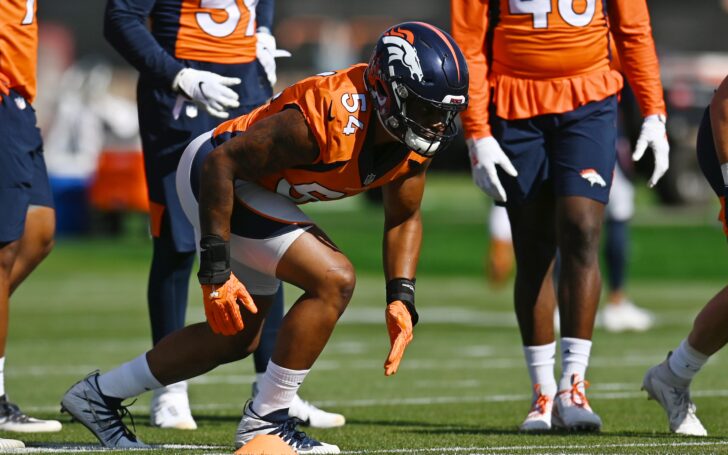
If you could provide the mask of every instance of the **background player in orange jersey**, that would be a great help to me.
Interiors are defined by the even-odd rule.
[[[669,353],[666,360],[647,371],[643,381],[643,389],[647,391],[649,397],[657,401],[667,413],[670,431],[679,434],[695,436],[707,436],[707,431],[703,426],[696,414],[697,409],[690,397],[690,385],[693,379],[708,360],[728,343],[728,286],[726,286],[709,301],[696,317],[691,331],[678,347]],[[697,141],[697,153],[700,167],[712,189],[720,199],[721,207],[719,218],[723,225],[724,234],[728,237],[728,223],[725,210],[728,193],[728,77],[720,85],[704,115],[699,129]]]
[[[223,363],[239,360],[255,349],[263,322],[282,279],[302,289],[303,294],[286,314],[273,355],[256,397],[246,405],[236,436],[236,446],[241,446],[258,434],[277,434],[299,453],[340,453],[337,446],[314,441],[296,430],[286,410],[322,350],[354,292],[355,278],[352,264],[319,227],[298,208],[298,204],[339,199],[381,186],[385,216],[383,256],[387,298],[386,321],[392,347],[385,364],[385,375],[395,374],[417,321],[415,306],[415,277],[422,235],[420,205],[424,190],[425,172],[433,155],[443,149],[456,134],[454,119],[467,105],[468,74],[465,59],[452,38],[432,25],[415,22],[396,25],[381,36],[369,63],[311,77],[289,87],[269,103],[244,116],[229,121],[192,141],[184,153],[176,175],[181,202],[200,240],[200,279],[208,322],[191,325],[168,336],[147,353],[107,373],[94,373],[72,387],[63,398],[63,407],[92,431],[108,447],[138,447],[142,444],[124,427],[118,414],[121,400],[155,387],[199,375]],[[92,415],[109,417],[98,422]]]
[[[638,160],[649,146],[655,154],[655,168],[648,184],[653,187],[667,169],[669,147],[665,133],[665,110],[657,60],[645,0],[451,0],[452,30],[466,57],[471,71],[471,104],[463,119],[475,183],[508,210],[516,258],[515,306],[526,359],[534,390],[532,407],[521,427],[523,431],[544,431],[556,426],[574,430],[600,430],[602,421],[590,407],[585,394],[585,375],[590,354],[593,326],[601,289],[598,253],[604,209],[608,197],[615,163],[616,117],[616,94],[624,84],[621,74],[610,67],[609,32],[613,35],[625,72],[645,118],[633,158]],[[553,315],[556,299],[560,306],[562,371],[558,385],[554,377],[555,350]],[[562,257],[557,300],[549,277],[557,247]]]
[[[55,225],[55,212],[43,155],[42,139],[36,124],[35,112],[31,105],[36,94],[36,73],[38,32],[35,1],[12,0],[0,3],[0,139],[0,247],[0,431],[25,432],[55,432],[61,429],[60,422],[53,420],[41,420],[29,417],[6,397],[4,378],[5,351],[9,325],[9,298],[21,283],[52,250]],[[0,448],[23,447],[20,441],[0,439]]]
[[[272,33],[274,0],[247,1],[227,0],[214,2],[194,0],[108,0],[105,18],[105,35],[118,52],[139,70],[138,99],[139,118],[151,212],[151,230],[153,238],[153,252],[148,285],[148,306],[154,344],[185,324],[189,281],[195,254],[195,241],[192,227],[182,211],[175,188],[174,172],[183,150],[192,139],[216,126],[222,119],[247,113],[270,98],[276,79],[275,57],[291,54],[277,49]],[[196,424],[190,412],[186,382],[155,389],[150,412],[150,424],[166,428],[195,429]],[[283,295],[281,290],[264,330],[260,347],[253,356],[258,379],[265,372],[283,315]],[[344,425],[343,415],[324,412],[297,396],[290,413],[313,426],[328,427]],[[147,28],[147,18],[151,19],[151,29]]]

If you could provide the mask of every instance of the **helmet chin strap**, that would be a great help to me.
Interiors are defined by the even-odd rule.
[[[417,135],[409,128],[408,128],[405,134],[404,141],[406,145],[416,152],[425,156],[432,157],[439,148],[441,141],[431,141],[423,138]]]
[[[390,117],[385,120],[384,119],[381,112],[378,108],[376,111],[381,124],[389,135],[398,141],[403,143],[412,150],[424,156],[429,157],[433,156],[439,148],[441,144],[441,141],[431,141],[423,138],[414,133],[411,128],[407,128],[403,138],[396,134],[395,134],[393,126],[390,122],[397,124],[398,123],[394,117]]]

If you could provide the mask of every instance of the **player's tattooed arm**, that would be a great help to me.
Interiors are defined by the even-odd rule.
[[[234,179],[240,179],[250,181],[255,181],[266,175],[296,166],[313,163],[319,157],[319,147],[302,114],[297,109],[286,109],[252,125],[244,134],[235,137],[220,145],[207,156],[203,165],[200,183],[200,207],[199,211],[202,235],[213,234],[221,236],[225,240],[229,239],[231,217],[234,199]]]
[[[427,162],[409,175],[383,186],[383,198],[385,213],[384,256],[387,296],[387,303],[385,311],[385,321],[390,341],[390,350],[384,364],[385,375],[389,376],[396,373],[403,358],[406,347],[413,339],[413,329],[418,320],[414,299],[414,290],[416,269],[422,238],[422,226],[420,208],[425,182],[425,170]]]
[[[399,278],[411,278],[415,276],[422,237],[422,227],[420,207],[425,188],[425,171],[429,163],[429,161],[420,166],[407,176],[392,182],[382,187],[385,216],[384,248],[383,253],[386,279]]]

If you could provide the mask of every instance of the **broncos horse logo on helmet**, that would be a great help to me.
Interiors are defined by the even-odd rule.
[[[408,69],[412,78],[422,81],[424,77],[416,49],[412,46],[413,38],[413,34],[407,30],[399,31],[396,27],[389,30],[381,38],[389,54],[389,64],[397,60]]]
[[[453,38],[443,31],[429,24],[421,22],[406,22],[391,27],[379,38],[365,74],[365,81],[382,124],[388,132],[414,151],[428,157],[443,149],[458,134],[454,121],[458,113],[468,106],[468,72],[465,58]]]

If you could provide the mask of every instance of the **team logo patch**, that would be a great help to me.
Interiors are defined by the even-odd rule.
[[[390,73],[394,75],[394,70],[390,63],[398,61],[409,70],[411,78],[421,82],[425,78],[421,66],[417,52],[414,46],[414,37],[412,33],[407,30],[392,29],[389,36],[385,36],[381,39],[385,45],[389,55]]]
[[[598,185],[602,187],[606,187],[606,183],[604,179],[600,176],[598,172],[592,168],[588,168],[581,171],[580,176],[589,182],[590,186]]]

